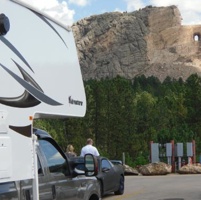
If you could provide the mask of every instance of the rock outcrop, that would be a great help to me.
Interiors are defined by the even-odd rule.
[[[109,77],[115,77],[118,75],[131,79],[136,76],[144,74],[146,76],[156,76],[162,81],[168,76],[177,79],[181,77],[184,80],[194,73],[201,75],[201,25],[187,26],[181,25],[181,16],[177,6],[161,7],[156,7],[148,6],[143,9],[129,13],[126,12],[122,13],[118,12],[107,13],[100,15],[95,15],[88,18],[85,18],[73,24],[72,29],[74,33],[82,72],[84,80],[93,79],[99,79]]]
[[[123,166],[124,168],[124,174],[127,175],[139,175],[139,174],[138,170],[134,168],[124,164]]]
[[[188,164],[181,167],[178,171],[179,174],[201,174],[201,164],[197,163],[199,164]]]
[[[139,168],[139,172],[143,175],[166,175],[171,173],[172,171],[172,166],[168,164],[162,162],[158,162],[156,163],[150,163],[146,165],[144,165]]]

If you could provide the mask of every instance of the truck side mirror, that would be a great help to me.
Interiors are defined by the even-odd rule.
[[[88,176],[96,176],[98,173],[98,163],[96,157],[91,154],[86,154],[84,157],[85,171],[85,175]]]

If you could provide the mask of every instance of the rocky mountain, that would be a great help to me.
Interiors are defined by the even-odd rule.
[[[156,76],[162,81],[168,76],[177,79],[181,77],[184,81],[193,73],[197,73],[201,76],[201,25],[185,26],[181,24],[182,18],[180,12],[176,6],[162,7],[156,7],[148,6],[140,10],[128,13],[112,12],[99,15],[95,15],[81,20],[73,24],[72,28],[75,38],[82,72],[84,80],[93,79],[99,79],[109,77],[115,77],[118,75],[131,79],[136,76],[144,74],[146,76]]]

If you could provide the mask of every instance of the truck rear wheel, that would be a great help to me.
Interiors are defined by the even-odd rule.
[[[122,195],[124,192],[124,177],[122,176],[121,175],[119,183],[119,187],[117,191],[114,192],[116,196],[117,195]]]

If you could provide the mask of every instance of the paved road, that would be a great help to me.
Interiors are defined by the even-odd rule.
[[[118,196],[112,194],[107,196],[102,199],[105,200],[201,200],[201,175],[185,175],[171,174],[164,176],[126,176],[125,183],[125,190],[124,195]]]

